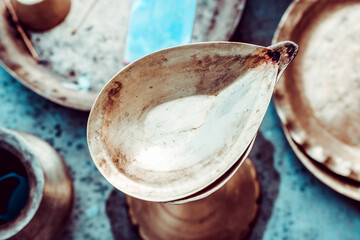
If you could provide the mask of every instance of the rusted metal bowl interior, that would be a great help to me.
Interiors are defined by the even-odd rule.
[[[119,3],[115,0],[111,3],[107,1],[99,2],[92,15],[86,21],[90,27],[85,26],[80,32],[75,35],[70,34],[83,16],[85,1],[73,0],[70,12],[64,22],[50,31],[42,33],[30,32],[31,39],[42,60],[39,64],[31,57],[22,40],[6,9],[4,1],[0,1],[0,64],[16,79],[27,87],[43,97],[64,106],[81,110],[89,111],[97,95],[110,78],[125,66],[123,59],[128,21],[130,14],[131,0],[122,1]],[[223,0],[214,2],[203,0],[198,0],[193,32],[192,42],[223,40],[228,40],[237,26],[243,11],[245,0]],[[65,52],[72,53],[76,52],[75,56],[83,56],[82,60],[75,61]],[[120,8],[111,8],[112,4],[122,4]],[[85,86],[82,86],[80,79],[85,79]],[[103,10],[104,6],[109,8]]]
[[[348,1],[344,0],[334,1],[318,0],[320,1],[294,1],[283,16],[274,38],[274,43],[287,39],[297,42],[300,50],[298,55],[279,82],[275,92],[275,105],[281,120],[291,137],[305,152],[308,156],[322,164],[335,173],[360,182],[360,123],[359,119],[360,113],[360,29],[359,25],[360,19],[360,1]]]
[[[144,200],[169,202],[187,197],[200,191],[218,179],[232,167],[249,146],[256,134],[269,104],[279,71],[278,58],[273,57],[279,53],[271,49],[243,43],[213,42],[194,44],[173,48],[151,54],[129,65],[116,75],[105,87],[99,95],[91,111],[88,124],[88,143],[93,160],[100,171],[111,184],[127,194]]]

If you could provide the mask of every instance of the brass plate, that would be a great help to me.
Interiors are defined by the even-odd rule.
[[[338,174],[360,182],[360,123],[359,119],[360,113],[360,29],[359,25],[360,19],[360,1],[350,0],[320,0],[316,1],[305,0],[301,1],[294,1],[287,10],[282,19],[272,42],[278,42],[285,39],[295,41],[299,46],[299,54],[279,82],[274,96],[276,108],[280,118],[294,141],[313,159],[321,163],[329,169]]]
[[[319,163],[315,162],[306,155],[292,139],[288,131],[284,128],[285,135],[291,147],[296,155],[305,167],[319,180],[332,189],[341,194],[355,200],[360,201],[360,183],[347,179],[341,176],[337,175],[325,168]]]
[[[175,240],[198,239],[214,239],[218,240],[223,239],[229,240],[234,239],[245,239],[249,234],[258,211],[259,206],[258,202],[260,195],[260,186],[256,176],[255,168],[250,159],[246,159],[238,171],[224,186],[214,193],[206,198],[193,202],[177,205],[149,202],[140,200],[127,196],[130,219],[134,225],[138,226],[140,236],[144,239],[151,239],[164,240],[171,239]]]
[[[109,79],[124,67],[123,58],[127,28],[127,23],[130,12],[131,0],[121,1],[99,1],[87,19],[81,30],[73,37],[71,33],[88,7],[90,1],[80,0],[73,0],[70,12],[64,23],[49,31],[42,34],[31,32],[33,43],[38,51],[41,59],[46,60],[39,64],[32,59],[17,32],[15,27],[11,25],[4,2],[0,0],[0,63],[10,74],[24,85],[45,98],[64,106],[76,109],[89,111],[97,95]],[[216,1],[198,0],[192,42],[223,40],[229,40],[238,23],[244,8],[245,0],[222,0]]]

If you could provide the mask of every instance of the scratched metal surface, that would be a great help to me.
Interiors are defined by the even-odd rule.
[[[261,127],[261,131],[256,141],[251,156],[257,168],[262,188],[262,197],[260,213],[250,236],[250,240],[261,239],[269,240],[274,239],[335,240],[342,239],[351,240],[360,239],[360,204],[341,195],[328,188],[314,177],[303,167],[290,148],[282,132],[280,123],[272,103]],[[114,189],[99,173],[90,158],[86,142],[86,124],[88,113],[67,109],[42,98],[21,85],[0,67],[0,126],[22,130],[38,135],[54,146],[65,159],[71,170],[75,186],[75,206],[71,218],[60,239],[138,239],[136,230],[131,227],[129,223],[124,202],[124,195]],[[246,6],[242,20],[233,40],[265,45],[269,45],[276,27],[290,0],[249,0]]]

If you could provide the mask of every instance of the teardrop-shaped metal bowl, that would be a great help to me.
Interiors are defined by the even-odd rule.
[[[292,138],[311,158],[322,164],[335,173],[360,182],[360,123],[359,119],[360,111],[360,73],[359,69],[360,57],[360,30],[359,26],[360,16],[360,1],[349,1],[345,0],[333,1],[320,0],[316,1],[308,1],[294,1],[284,15],[275,34],[273,42],[289,39],[297,42],[302,50],[294,62],[286,72],[277,87],[274,97],[275,105],[281,120]]]
[[[136,198],[153,201],[171,201],[189,196],[207,187],[231,168],[248,147],[257,132],[266,111],[279,75],[295,55],[298,46],[289,42],[272,47],[278,50],[242,43],[213,42],[186,45],[160,51],[149,55],[124,68],[106,85],[97,98],[90,114],[88,125],[88,143],[93,160],[106,179],[118,189]]]

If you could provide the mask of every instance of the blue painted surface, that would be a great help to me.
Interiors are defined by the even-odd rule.
[[[298,160],[288,145],[282,132],[280,123],[272,103],[261,126],[261,131],[258,137],[251,155],[256,165],[262,189],[262,201],[259,215],[249,239],[275,240],[279,239],[296,240],[360,240],[360,204],[341,195],[328,188],[309,173]],[[67,109],[44,99],[27,89],[17,82],[0,67],[0,126],[26,131],[42,137],[56,148],[65,159],[71,170],[75,186],[75,207],[69,223],[60,239],[139,239],[130,225],[126,215],[123,194],[114,190],[100,174],[92,162],[86,144],[86,124],[88,113]],[[243,18],[233,40],[265,45],[270,45],[272,35],[283,12],[291,0],[249,0],[245,9]]]
[[[7,208],[5,213],[3,214],[0,213],[0,221],[2,220],[6,222],[8,222],[14,219],[20,212],[24,207],[27,201],[29,192],[29,186],[28,179],[14,172],[12,172],[0,177],[0,183],[4,183],[3,184],[4,189],[0,188],[0,194],[5,192],[2,191],[6,191],[10,192],[8,200],[6,204]],[[14,182],[15,178],[16,179],[16,183],[15,188],[11,189],[11,191],[8,190],[9,185],[8,184],[10,179]]]
[[[125,62],[132,62],[146,55],[159,50],[180,45],[183,44],[190,43],[196,10],[196,0],[133,0],[132,4],[130,21],[126,43],[125,56]]]

